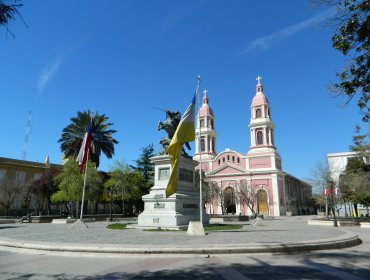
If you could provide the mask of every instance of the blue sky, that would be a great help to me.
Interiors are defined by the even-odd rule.
[[[70,1],[25,1],[21,12],[28,28],[19,19],[9,26],[16,37],[6,37],[6,30],[0,27],[0,72],[1,124],[2,129],[0,151],[0,157],[21,158],[27,122],[28,112],[32,110],[32,128],[28,141],[26,160],[42,162],[48,154],[52,163],[61,163],[60,138],[62,130],[79,111],[91,109],[107,115],[117,131],[115,137],[120,143],[115,146],[115,158],[108,160],[103,154],[100,169],[107,171],[116,159],[131,164],[139,157],[141,147],[153,143],[156,151],[160,150],[159,141],[165,134],[156,130],[158,121],[164,119],[164,113],[152,107],[157,107],[184,112],[196,87],[196,73],[202,76],[201,89],[207,88],[211,107],[214,111],[217,134],[217,153],[227,148],[246,154],[250,145],[248,124],[250,119],[250,105],[255,92],[256,76],[261,75],[265,94],[269,100],[275,128],[275,142],[283,161],[283,170],[303,179],[310,176],[312,168],[330,152],[342,152],[348,150],[356,123],[364,126],[355,101],[344,107],[344,99],[330,97],[326,87],[336,80],[335,73],[345,65],[345,58],[331,48],[332,28],[324,25],[325,20],[333,11],[323,8],[313,10],[308,1],[223,1],[219,0],[159,1]]]

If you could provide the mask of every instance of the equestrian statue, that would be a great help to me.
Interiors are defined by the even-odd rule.
[[[159,130],[157,131],[164,130],[165,130],[168,136],[169,137],[163,137],[160,141],[161,146],[162,144],[162,150],[159,155],[163,155],[168,154],[167,150],[170,143],[172,139],[181,120],[181,116],[180,112],[177,111],[175,112],[167,110],[161,109],[161,110],[165,111],[166,115],[166,120],[163,121],[159,121],[157,129]],[[182,153],[181,155],[185,157],[190,157],[186,152],[184,148],[182,148]],[[186,142],[185,145],[187,149],[191,150],[191,148],[188,142]]]

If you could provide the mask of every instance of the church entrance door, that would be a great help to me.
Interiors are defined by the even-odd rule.
[[[235,214],[236,210],[235,197],[234,189],[231,187],[227,187],[224,191],[224,207],[226,211],[227,215],[229,213]]]
[[[268,205],[267,196],[267,192],[263,190],[259,190],[257,194],[257,200],[258,214],[268,215],[269,214]]]

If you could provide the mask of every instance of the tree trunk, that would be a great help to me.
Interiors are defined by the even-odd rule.
[[[76,201],[76,218],[80,217],[79,216],[79,201]]]

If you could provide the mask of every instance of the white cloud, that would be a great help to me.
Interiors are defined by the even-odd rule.
[[[38,91],[40,95],[41,95],[45,87],[50,80],[53,76],[58,70],[62,63],[64,59],[62,56],[60,56],[55,59],[49,64],[44,68],[39,78],[38,83]]]
[[[246,53],[258,50],[259,51],[265,51],[272,47],[275,44],[311,26],[323,21],[335,12],[335,9],[332,8],[310,18],[285,28],[266,36],[258,38],[253,41],[249,43],[245,49],[241,51],[241,55]]]

